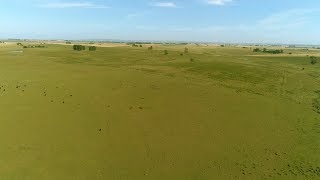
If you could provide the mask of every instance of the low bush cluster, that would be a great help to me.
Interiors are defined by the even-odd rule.
[[[258,52],[267,53],[276,54],[280,54],[284,52],[282,49],[268,49],[264,48],[262,49],[257,48],[253,49],[253,52]]]
[[[23,46],[23,48],[45,48],[45,46],[43,45],[29,45],[27,46]]]
[[[73,50],[80,51],[85,50],[85,46],[79,45],[74,45],[73,48]]]
[[[96,51],[96,46],[89,46],[89,51]]]
[[[317,63],[317,57],[314,56],[310,56],[310,63],[313,65]]]

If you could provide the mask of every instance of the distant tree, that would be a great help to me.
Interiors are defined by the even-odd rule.
[[[189,53],[189,49],[186,47],[185,46],[184,53],[187,54]]]
[[[310,63],[313,65],[317,63],[317,57],[314,56],[310,56]]]
[[[79,45],[73,45],[73,50],[80,51],[85,50],[85,46]]]
[[[96,46],[90,46],[89,49],[89,51],[96,51]]]
[[[265,48],[262,49],[262,50],[258,48],[253,49],[253,52],[260,52],[267,53],[276,54],[280,54],[284,52],[282,49],[278,49],[274,50],[270,49],[272,50],[269,50]]]
[[[164,55],[168,55],[168,50],[164,50]]]
[[[225,47],[225,45],[220,45],[220,47]]]
[[[254,50],[253,48],[253,52],[260,52],[260,49],[259,48],[255,48]]]
[[[144,47],[141,45],[140,43],[140,47]]]
[[[278,49],[276,50],[270,50],[267,52],[274,54],[279,54],[283,53],[283,50],[281,48],[280,50]]]
[[[45,48],[45,46],[43,45],[35,45],[34,48]]]
[[[71,44],[71,42],[69,41],[67,41],[66,44]]]

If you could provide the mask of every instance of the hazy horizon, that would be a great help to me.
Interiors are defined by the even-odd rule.
[[[126,0],[121,1],[109,0],[105,1],[99,0],[76,1],[72,0],[31,0],[27,1],[17,0],[8,1],[2,0],[0,9],[2,13],[1,20],[0,39],[14,38],[19,39],[68,39],[73,40],[106,39],[128,41],[132,40],[149,41],[178,41],[201,42],[242,43],[297,44],[305,44],[316,45],[320,44],[320,39],[317,38],[318,32],[320,9],[320,2],[311,1],[285,0],[281,1],[271,0],[267,2],[254,2],[247,0],[192,0],[188,1],[178,0],[140,0],[133,2]]]
[[[304,47],[309,46],[317,47],[320,46],[320,42],[319,44],[298,43],[274,43],[270,42],[270,43],[249,42],[224,42],[204,41],[191,41],[185,40],[187,41],[163,40],[149,40],[129,39],[45,39],[35,38],[31,39],[25,38],[0,38],[0,40],[4,42],[9,41],[15,42],[18,41],[31,41],[29,42],[36,41],[61,41],[65,42],[69,41],[78,42],[96,42],[125,43],[135,42],[138,43],[200,43],[207,44],[228,45],[228,44],[233,45],[280,45],[278,46],[285,45],[291,45]]]

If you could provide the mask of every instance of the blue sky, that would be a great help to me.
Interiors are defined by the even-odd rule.
[[[0,38],[60,39],[107,39],[140,40],[198,41],[239,43],[244,42],[253,43],[293,43],[320,44],[320,1],[314,0],[201,0],[85,0],[81,1],[73,0],[0,0]]]

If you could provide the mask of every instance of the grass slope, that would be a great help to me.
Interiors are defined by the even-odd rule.
[[[320,125],[319,103],[320,77],[319,65],[310,65],[308,57],[300,55],[302,51],[294,50],[292,55],[255,56],[249,48],[188,46],[190,53],[181,55],[185,46],[154,46],[154,51],[147,50],[147,45],[142,48],[122,47],[98,47],[96,52],[83,51],[79,52],[73,51],[71,46],[57,45],[49,45],[45,48],[24,49],[13,44],[0,47],[0,143],[0,177],[11,179],[293,179],[320,179],[320,151],[319,147]],[[166,48],[170,54],[163,55]]]

